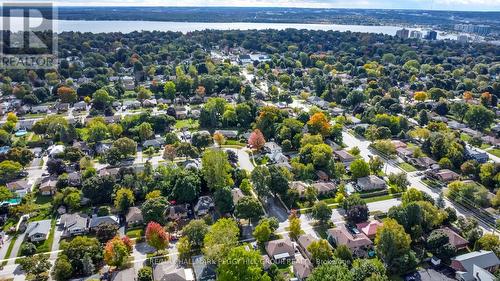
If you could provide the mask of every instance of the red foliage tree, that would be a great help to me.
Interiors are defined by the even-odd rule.
[[[151,221],[152,222],[149,222],[146,228],[146,242],[151,246],[158,250],[160,250],[164,249],[169,245],[169,241],[170,237],[169,235],[164,229],[161,225],[155,222]]]
[[[266,142],[266,141],[262,133],[259,129],[255,129],[250,135],[249,137],[248,144],[253,148],[259,150],[263,147]]]

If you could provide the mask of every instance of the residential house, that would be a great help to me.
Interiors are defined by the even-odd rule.
[[[156,265],[155,266],[153,272],[153,280],[156,281],[194,281],[195,279],[193,270],[190,268],[177,267],[175,263],[167,261],[166,262],[162,262]]]
[[[305,196],[305,192],[308,186],[305,182],[301,181],[291,181],[293,182],[289,182],[289,189],[294,189],[298,191],[299,195],[301,198]]]
[[[155,107],[157,106],[157,102],[156,99],[147,99],[143,101],[142,105],[145,107]]]
[[[132,268],[129,268],[118,271],[113,272],[111,276],[111,281],[137,281],[137,274],[134,267],[130,267]]]
[[[80,172],[75,171],[68,174],[68,185],[70,186],[77,187],[81,186],[82,180]]]
[[[137,207],[130,207],[125,217],[125,220],[128,226],[139,225],[143,224],[144,221],[141,209]]]
[[[314,182],[311,186],[317,191],[318,195],[323,196],[333,194],[336,190],[336,185],[332,182],[316,182],[315,184]]]
[[[305,258],[299,255],[293,263],[293,272],[296,278],[300,281],[306,280],[312,272],[313,268],[313,266],[309,259]]]
[[[434,178],[440,181],[445,182],[450,182],[459,179],[460,175],[448,169],[443,169],[439,170],[431,170],[426,172],[426,175],[432,178]]]
[[[175,115],[176,119],[186,119],[187,117],[187,109],[184,107],[179,107],[175,108]]]
[[[59,219],[57,224],[62,227],[63,231],[62,236],[67,237],[84,234],[88,232],[88,226],[89,218],[85,215],[77,213],[71,214],[65,214],[61,215],[60,219]]]
[[[481,250],[457,256],[451,259],[451,263],[450,267],[456,271],[455,276],[457,280],[464,281],[493,281],[498,280],[491,273],[495,272],[498,268],[500,264],[500,261],[493,251],[489,251]]]
[[[156,137],[155,139],[147,140],[142,143],[142,147],[145,148],[152,147],[157,148],[161,148],[164,144],[165,143],[164,139],[160,137]]]
[[[486,163],[489,159],[488,153],[484,152],[480,152],[476,150],[469,147],[466,147],[465,150],[465,157],[466,155],[467,159],[474,160],[479,163],[481,164]]]
[[[362,191],[380,190],[386,188],[386,182],[382,179],[377,176],[373,175],[368,175],[370,176],[359,178],[357,180],[357,184],[358,188]]]
[[[216,279],[216,265],[213,263],[209,261],[205,261],[204,256],[200,255],[196,256],[192,256],[192,265],[196,281],[215,281]]]
[[[482,133],[480,132],[467,127],[460,129],[462,132],[472,137],[476,137],[480,138],[482,135]]]
[[[395,147],[396,149],[401,148],[406,148],[407,146],[407,144],[399,140],[392,140],[391,142]]]
[[[268,255],[272,260],[276,262],[288,260],[294,258],[295,250],[294,246],[290,238],[284,238],[282,239],[274,240],[270,241],[265,244],[265,248]]]
[[[427,157],[421,157],[417,158],[411,158],[407,161],[411,162],[409,163],[419,168],[424,169],[439,169],[439,166],[437,162],[431,158]]]
[[[75,141],[72,146],[75,148],[79,149],[84,153],[87,155],[91,155],[93,152],[93,151],[86,142],[80,141]]]
[[[106,143],[100,142],[95,145],[95,152],[100,155],[104,155],[111,147],[111,145],[110,143]]]
[[[241,190],[240,188],[233,188],[231,191],[232,198],[233,204],[233,205],[237,206],[236,205],[241,199],[245,197],[245,196]]]
[[[55,105],[55,109],[56,109],[58,113],[63,112],[67,112],[69,110],[70,104],[68,103],[59,103]]]
[[[73,106],[74,111],[85,111],[87,107],[87,103],[83,101],[78,101],[80,102],[76,102]]]
[[[238,131],[234,130],[218,130],[214,132],[217,133],[219,133],[223,135],[225,138],[230,139],[236,139],[238,135]]]
[[[32,185],[27,180],[21,179],[23,180],[19,180],[7,183],[6,186],[10,191],[14,193],[19,197],[24,197],[27,193],[31,191]]]
[[[194,205],[194,210],[197,216],[203,216],[209,213],[215,206],[213,199],[209,196],[201,196],[198,200],[195,206]]]
[[[497,138],[492,136],[485,136],[480,139],[485,143],[489,144],[493,146],[498,147],[500,146],[500,139]]]
[[[29,223],[25,231],[25,238],[32,242],[38,242],[46,240],[48,238],[51,228],[51,220],[42,220],[40,221],[34,221]]]
[[[93,216],[90,220],[89,225],[89,229],[92,230],[99,226],[103,224],[110,224],[114,225],[119,226],[119,220],[116,216],[112,215],[107,215],[109,216],[100,216],[102,217]]]
[[[327,233],[328,237],[328,241],[336,245],[344,245],[348,247],[351,251],[351,252],[357,256],[365,256],[368,249],[372,247],[373,243],[365,234],[359,231],[355,228],[347,228],[346,224],[342,224],[334,228],[328,230]]]
[[[317,170],[316,173],[316,175],[319,181],[321,181],[325,182],[329,181],[329,177],[327,173],[321,170]]]
[[[334,150],[333,153],[335,158],[341,162],[348,168],[355,159],[355,157],[345,150],[341,149],[343,150]]]
[[[177,220],[184,219],[188,217],[188,206],[184,204],[180,204],[178,205],[174,205],[169,207],[169,209],[167,213],[167,217],[171,220]]]
[[[44,105],[40,105],[38,106],[32,106],[30,110],[31,113],[34,114],[47,113],[49,111],[49,107]]]
[[[287,156],[286,156],[282,153],[278,153],[274,154],[266,154],[266,155],[270,160],[273,163],[277,164],[281,164],[288,163],[289,161]]]
[[[453,246],[458,250],[466,249],[468,245],[468,241],[453,230],[447,227],[444,227],[440,229],[447,235],[449,239],[449,243]]]
[[[275,154],[282,153],[282,148],[277,143],[273,142],[266,142],[263,147],[263,149],[266,153],[271,154]]]
[[[57,189],[56,187],[57,179],[49,177],[44,177],[46,178],[43,178],[41,183],[39,187],[39,191],[40,191],[42,195],[48,196],[49,195],[53,195],[56,193]]]
[[[309,245],[315,241],[319,240],[318,239],[310,234],[303,234],[298,237],[297,241],[300,251],[302,254],[304,256],[310,259],[312,258],[312,256],[310,252],[308,250]]]
[[[123,103],[123,108],[126,109],[137,109],[141,107],[141,103],[139,101],[135,100],[125,100]]]
[[[408,161],[413,155],[413,151],[405,147],[399,147],[401,148],[397,148],[396,151],[397,156],[398,156],[405,161]]]
[[[369,238],[373,240],[374,239],[378,228],[384,225],[383,224],[383,223],[377,220],[373,220],[373,221],[356,224],[356,228],[364,234]]]

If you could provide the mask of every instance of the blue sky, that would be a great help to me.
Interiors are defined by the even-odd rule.
[[[75,5],[88,6],[228,6],[251,7],[298,7],[321,8],[360,8],[393,9],[432,9],[436,10],[491,11],[500,11],[500,0],[229,0],[148,0],[68,0],[54,0],[57,5],[64,6],[71,6]]]

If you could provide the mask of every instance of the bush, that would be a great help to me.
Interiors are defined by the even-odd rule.
[[[99,217],[102,216],[106,216],[110,214],[110,208],[107,206],[100,206],[98,209],[97,214]]]
[[[33,243],[29,242],[25,243],[24,242],[21,246],[21,254],[24,256],[31,256],[35,254],[37,249],[35,245]]]

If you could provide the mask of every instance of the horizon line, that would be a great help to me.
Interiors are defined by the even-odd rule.
[[[197,5],[187,6],[158,5],[151,4],[151,5],[146,4],[116,5],[96,5],[86,6],[80,3],[77,3],[73,5],[66,3],[62,5],[55,3],[54,6],[58,8],[76,8],[80,7],[85,8],[231,8],[246,9],[263,8],[286,9],[296,9],[319,10],[373,10],[396,11],[412,11],[435,12],[459,12],[472,13],[476,12],[483,13],[500,13],[500,10],[453,10],[436,8],[432,9],[410,8],[360,8],[338,7],[319,7],[283,6],[266,5],[258,6],[246,6],[230,5],[226,6],[222,5],[213,5],[201,6]]]

